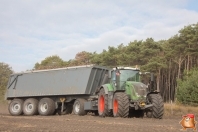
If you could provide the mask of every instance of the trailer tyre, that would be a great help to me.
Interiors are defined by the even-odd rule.
[[[113,113],[114,117],[122,117],[124,118],[128,117],[129,113],[129,100],[127,94],[123,92],[117,92],[119,93],[115,93],[113,100]]]
[[[48,98],[43,98],[39,101],[38,110],[39,114],[44,116],[51,115],[54,113],[55,109],[55,103],[52,99]]]
[[[28,115],[29,116],[38,114],[38,100],[33,98],[30,98],[26,100],[25,101],[23,105],[23,111],[24,115]]]
[[[22,115],[23,113],[23,102],[25,102],[21,99],[14,99],[14,101],[13,99],[9,105],[8,109],[10,114],[14,116]]]
[[[73,110],[74,114],[83,116],[84,115],[88,114],[87,113],[84,109],[84,103],[87,101],[84,99],[76,99],[73,106]]]
[[[160,119],[163,117],[164,111],[164,104],[162,98],[159,94],[151,94],[148,96],[148,100],[153,104],[153,106],[151,110],[147,110],[146,113],[147,117],[151,118],[152,117]]]

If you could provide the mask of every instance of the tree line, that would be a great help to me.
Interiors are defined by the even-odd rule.
[[[37,62],[34,67],[34,70],[50,69],[57,68],[73,66],[93,64],[104,66],[112,67],[119,66],[128,66],[132,67],[137,66],[143,71],[147,71],[155,73],[155,78],[156,82],[155,85],[156,89],[160,92],[165,102],[171,101],[175,101],[177,99],[182,102],[185,102],[182,96],[191,96],[192,93],[184,92],[188,87],[185,89],[186,84],[183,84],[183,82],[190,82],[190,75],[198,76],[193,74],[197,71],[196,67],[198,67],[198,23],[186,26],[179,30],[177,34],[166,40],[155,41],[153,38],[148,38],[145,40],[135,40],[131,42],[130,41],[127,45],[121,44],[117,46],[108,46],[107,50],[104,49],[101,53],[93,52],[82,51],[76,54],[75,58],[68,61],[62,60],[59,56],[55,55],[47,57],[39,63]],[[194,86],[194,91],[198,90],[198,84]],[[178,90],[181,94],[176,94]]]

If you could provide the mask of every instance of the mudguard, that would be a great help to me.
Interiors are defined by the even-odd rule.
[[[105,92],[105,94],[108,94],[109,91],[114,91],[112,86],[109,84],[105,84],[101,86],[100,89],[104,88]]]

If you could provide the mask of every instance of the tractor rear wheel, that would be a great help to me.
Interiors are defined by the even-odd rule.
[[[146,111],[146,113],[147,117],[151,118],[152,117],[160,119],[163,117],[164,111],[164,104],[162,98],[159,94],[152,94],[148,95],[148,98],[149,102],[153,104],[153,107],[150,109]]]
[[[127,94],[123,92],[118,92],[117,94],[116,92],[113,98],[113,113],[114,117],[121,117],[125,118],[128,117],[129,113],[129,100]]]
[[[98,112],[99,116],[104,117],[109,115],[108,108],[108,95],[106,95],[104,89],[102,88],[99,93],[98,96]]]

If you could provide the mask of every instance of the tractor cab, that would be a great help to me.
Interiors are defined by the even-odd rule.
[[[131,100],[135,101],[139,100],[143,100],[145,101],[147,93],[148,93],[148,89],[147,85],[143,84],[140,80],[140,70],[138,68],[122,67],[115,67],[117,68],[113,68],[111,79],[114,87],[114,91],[125,91],[130,98]]]
[[[125,85],[127,81],[140,82],[139,69],[135,68],[125,67],[115,67],[117,68],[113,68],[112,75],[112,80],[114,84],[114,85],[116,88],[116,90],[125,90],[124,85]]]

